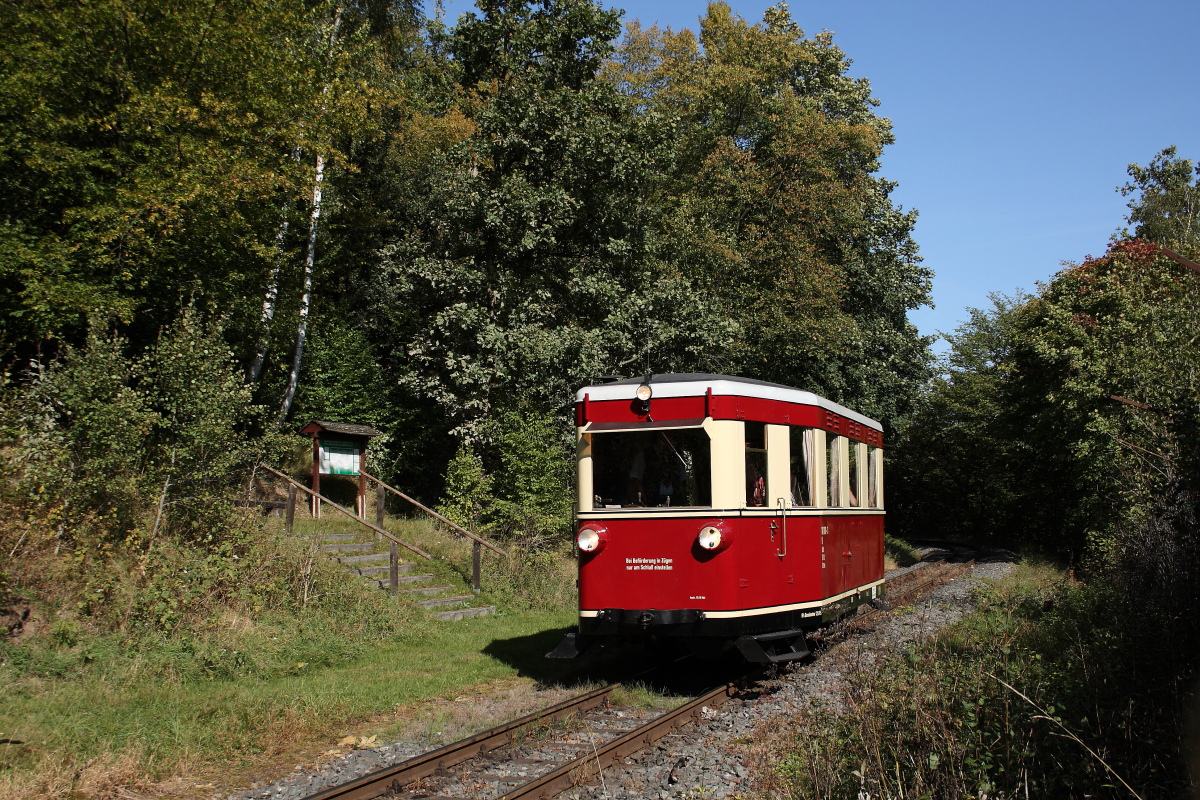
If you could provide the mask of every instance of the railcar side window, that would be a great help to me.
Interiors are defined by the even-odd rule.
[[[597,508],[692,506],[711,507],[711,445],[707,432],[701,428],[687,429],[600,433],[592,434],[593,484]]]
[[[765,424],[761,422],[745,422],[746,453],[746,507],[761,507],[766,505],[767,490],[766,486],[767,466],[767,453],[765,441]]]
[[[857,507],[861,505],[858,496],[859,486],[858,482],[859,478],[859,470],[860,466],[858,456],[859,449],[856,442],[852,440],[849,442],[848,455],[849,493],[846,505],[852,507]]]
[[[879,460],[882,456],[882,451],[875,446],[867,445],[867,471],[868,483],[867,506],[879,509],[882,505],[878,483],[878,473]]]
[[[840,472],[839,444],[840,436],[834,434],[826,433],[826,472],[828,507],[838,507],[842,505],[839,492],[840,484],[839,478]]]
[[[813,506],[812,482],[813,476],[812,466],[814,461],[814,436],[811,428],[793,427],[789,430],[790,442],[790,472],[791,506]]]

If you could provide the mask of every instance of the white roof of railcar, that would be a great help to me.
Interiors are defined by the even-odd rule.
[[[816,394],[779,384],[753,379],[723,375],[696,373],[651,374],[649,381],[655,398],[666,397],[685,397],[703,395],[710,387],[714,395],[751,397],[809,405],[820,407],[877,430],[882,430],[881,423]],[[575,395],[576,402],[582,402],[586,393],[592,401],[623,400],[634,400],[636,388],[647,379],[643,376],[583,387]]]

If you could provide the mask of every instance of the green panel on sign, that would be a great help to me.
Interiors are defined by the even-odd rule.
[[[324,474],[341,475],[358,475],[360,470],[360,455],[359,446],[356,442],[337,440],[320,440],[320,472]]]

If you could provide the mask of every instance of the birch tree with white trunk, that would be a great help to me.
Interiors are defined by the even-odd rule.
[[[316,255],[326,161],[325,154],[317,153],[315,160],[315,169],[311,203],[309,233],[307,240],[301,296],[299,306],[297,332],[287,384],[276,421],[277,425],[282,424],[288,415],[297,389],[302,362],[311,305],[311,297]],[[344,7],[340,5],[336,7],[328,41],[326,65],[332,64]],[[331,84],[327,81],[322,90],[322,97],[327,99]],[[327,110],[324,99],[318,116],[323,116]]]

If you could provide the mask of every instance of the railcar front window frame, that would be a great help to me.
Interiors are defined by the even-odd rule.
[[[703,425],[688,422],[674,424],[593,426],[583,433],[585,445],[591,460],[591,495],[593,510],[712,508],[712,439]]]

